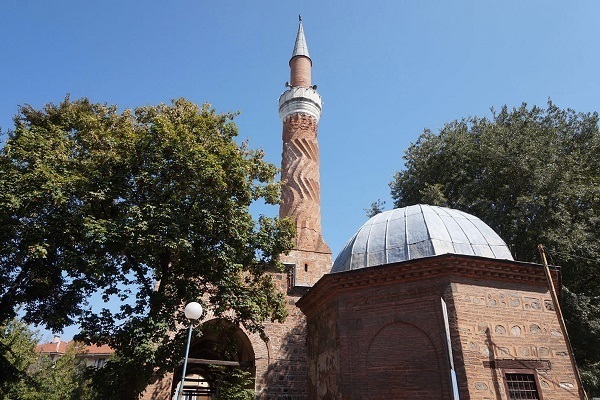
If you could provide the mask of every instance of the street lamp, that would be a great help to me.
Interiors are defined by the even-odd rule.
[[[199,303],[195,302],[191,302],[186,305],[184,312],[186,318],[190,320],[190,326],[189,326],[187,342],[183,367],[183,371],[180,385],[178,393],[177,400],[181,400],[185,379],[189,350],[191,339],[193,323],[201,317],[203,311],[202,307]]]

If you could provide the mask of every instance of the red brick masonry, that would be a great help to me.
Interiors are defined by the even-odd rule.
[[[452,399],[449,358],[441,299],[447,303],[452,352],[461,399],[507,399],[504,372],[517,371],[534,375],[538,389],[545,399],[577,399],[578,390],[565,343],[547,287],[541,265],[471,256],[446,254],[437,256],[324,276],[297,304],[307,316],[307,352],[309,379],[307,399]],[[557,286],[560,278],[558,268],[553,268],[552,274]]]

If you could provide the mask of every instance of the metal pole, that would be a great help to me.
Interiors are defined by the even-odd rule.
[[[190,326],[189,326],[187,342],[184,361],[183,368],[182,376],[180,386],[178,392],[177,400],[181,400],[184,384],[185,380],[186,370],[188,359],[188,355],[190,346],[192,331],[193,321],[190,321]]]

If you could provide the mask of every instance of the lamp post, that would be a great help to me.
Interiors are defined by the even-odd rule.
[[[184,361],[181,381],[178,392],[177,400],[181,400],[182,395],[184,386],[187,364],[192,332],[193,323],[201,317],[203,311],[202,307],[199,303],[195,302],[191,302],[186,305],[184,312],[186,318],[190,320],[190,325],[189,325],[187,342]]]

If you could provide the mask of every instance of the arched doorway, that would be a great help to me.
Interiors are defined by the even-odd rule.
[[[215,319],[201,323],[202,336],[191,341],[182,399],[189,400],[214,400],[220,397],[223,398],[223,393],[235,385],[241,388],[253,390],[255,378],[255,355],[249,338],[239,327],[224,319]],[[175,400],[181,379],[182,364],[174,371],[172,391]]]

